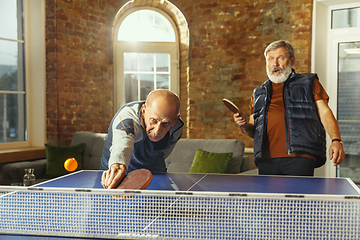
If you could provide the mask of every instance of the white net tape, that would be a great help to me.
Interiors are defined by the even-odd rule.
[[[5,233],[85,237],[129,239],[138,238],[177,239],[181,238],[192,239],[342,239],[360,239],[360,197],[330,196],[293,196],[262,194],[236,194],[197,192],[146,191],[138,191],[130,193],[120,190],[95,190],[57,189],[48,188],[38,189],[28,189],[24,187],[1,187],[0,192],[0,233]],[[115,193],[117,197],[132,196],[123,200],[114,200]]]

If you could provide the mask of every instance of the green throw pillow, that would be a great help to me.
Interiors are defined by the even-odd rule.
[[[191,173],[224,173],[231,158],[233,153],[232,152],[226,153],[213,153],[201,150],[202,149],[197,149],[193,162],[189,171]]]
[[[71,146],[62,146],[58,145],[58,146],[53,145],[45,144],[46,152],[46,169],[45,178],[53,178],[64,175],[69,173],[64,167],[64,162],[69,158],[75,158],[78,163],[78,166],[76,170],[83,170],[82,158],[83,152],[85,148],[86,144],[82,143],[77,145]]]

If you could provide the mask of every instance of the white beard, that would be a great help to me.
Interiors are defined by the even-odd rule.
[[[285,82],[289,76],[292,72],[292,66],[290,62],[284,69],[282,69],[279,67],[275,67],[272,69],[271,70],[267,67],[266,66],[267,74],[269,78],[272,82],[277,84]],[[280,70],[280,74],[276,75],[274,75],[274,70]]]

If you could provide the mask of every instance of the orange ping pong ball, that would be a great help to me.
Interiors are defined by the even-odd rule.
[[[76,170],[78,166],[78,164],[75,158],[68,158],[64,163],[64,167],[67,171],[72,172]]]

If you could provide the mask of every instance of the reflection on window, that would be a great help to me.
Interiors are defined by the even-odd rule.
[[[356,8],[342,9],[332,11],[332,29],[343,28],[356,27],[360,27],[360,7]]]
[[[118,34],[118,40],[123,41],[137,41],[160,42],[175,42],[175,34],[172,26],[168,20],[164,16],[159,13],[155,11],[149,10],[140,10],[131,14],[125,18],[120,27]]]
[[[359,129],[360,121],[360,67],[360,42],[349,42],[347,43],[340,43],[338,47],[338,95],[338,115],[337,117],[344,145],[344,149],[346,154],[345,159],[338,169],[340,177],[350,177],[355,183],[360,184],[360,175],[358,174],[360,171],[360,127]]]
[[[1,2],[0,15],[0,143],[6,142],[25,141],[26,137],[25,94],[24,61],[24,46],[23,29],[22,6],[22,1],[2,0]]]
[[[134,101],[145,100],[147,96],[152,90],[157,89],[169,89],[170,81],[170,54],[166,53],[147,53],[125,52],[124,55],[124,68],[125,90],[125,101],[128,102]]]

